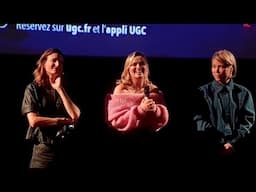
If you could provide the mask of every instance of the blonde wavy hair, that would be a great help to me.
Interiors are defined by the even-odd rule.
[[[125,86],[131,86],[132,84],[132,80],[129,72],[129,68],[133,63],[133,59],[136,57],[142,57],[143,61],[145,65],[144,78],[144,84],[143,82],[144,87],[148,85],[151,85],[152,83],[149,79],[150,72],[149,67],[148,61],[145,55],[141,52],[136,51],[131,53],[127,56],[127,57],[124,64],[123,72],[121,74],[121,79],[118,79],[116,82],[117,85],[122,84]]]

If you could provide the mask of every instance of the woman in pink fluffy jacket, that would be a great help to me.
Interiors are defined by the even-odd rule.
[[[158,87],[149,80],[149,67],[147,59],[143,53],[139,52],[134,52],[129,54],[125,62],[123,71],[119,80],[117,80],[113,93],[107,95],[106,100],[106,119],[108,124],[113,128],[120,132],[126,133],[146,131],[155,132],[159,131],[162,128],[167,125],[169,118],[169,113],[167,108],[165,104],[164,97],[162,91],[158,89]]]

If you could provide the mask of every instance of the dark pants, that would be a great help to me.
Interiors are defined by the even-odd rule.
[[[39,143],[41,144],[34,144],[31,161],[30,162],[30,168],[51,168],[56,167],[56,156],[57,150],[53,145],[49,145],[43,144]]]

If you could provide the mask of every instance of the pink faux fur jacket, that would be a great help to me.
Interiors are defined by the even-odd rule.
[[[149,98],[153,98],[157,105],[157,109],[156,112],[144,112],[138,107],[140,103],[144,96],[143,94],[136,94],[132,95],[128,94],[122,94],[118,95],[108,94],[106,98],[106,119],[110,126],[115,129],[119,131],[123,131],[123,132],[141,128],[147,128],[153,131],[157,131],[164,127],[168,123],[169,117],[168,108],[163,104],[165,103],[162,94],[151,93]]]

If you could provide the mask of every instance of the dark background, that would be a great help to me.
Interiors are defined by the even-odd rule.
[[[192,105],[192,92],[199,86],[212,80],[210,69],[210,59],[183,59],[149,58],[151,79],[163,91],[170,114],[169,124],[156,134],[148,146],[144,144],[144,148],[140,148],[136,145],[128,146],[128,141],[125,146],[121,138],[104,122],[104,99],[106,94],[112,91],[116,79],[120,76],[125,58],[95,57],[66,57],[64,67],[65,75],[70,95],[80,108],[82,113],[79,126],[74,138],[70,142],[69,149],[69,156],[67,160],[67,167],[78,174],[86,174],[96,178],[100,177],[109,178],[111,174],[120,179],[128,173],[134,176],[153,177],[154,173],[178,174],[178,178],[189,173],[193,174],[200,170],[207,170],[215,166],[214,162],[204,162],[196,152],[195,146],[196,140],[192,133],[191,121]],[[21,114],[21,104],[24,92],[25,86],[33,80],[33,71],[39,55],[0,55],[3,67],[1,71],[2,85],[2,106],[3,122],[2,126],[3,156],[4,164],[11,174],[26,173],[30,156],[31,145],[24,139],[28,125],[25,118]],[[237,59],[238,65],[238,73],[235,81],[248,87],[256,99],[255,86],[255,77],[254,70],[255,60],[243,60]],[[236,169],[245,165],[247,170],[252,168],[255,152],[255,127],[253,127],[251,135],[246,139],[244,161],[235,165]]]
[[[119,153],[114,153],[114,146],[116,140],[111,144],[113,138],[112,133],[104,123],[103,110],[103,104],[104,94],[112,88],[113,82],[119,75],[122,69],[124,58],[94,58],[72,57],[66,58],[65,73],[71,85],[75,83],[76,94],[74,95],[83,112],[81,119],[81,129],[77,143],[70,147],[74,152],[74,157],[71,162],[74,167],[74,172],[64,179],[52,178],[50,184],[55,184],[59,190],[71,186],[73,192],[77,187],[85,189],[89,186],[102,189],[111,188],[120,191],[124,189],[141,190],[149,189],[159,191],[163,189],[187,190],[193,188],[205,191],[209,189],[236,189],[240,186],[244,189],[248,187],[255,187],[254,175],[255,127],[251,137],[246,142],[247,155],[244,162],[239,162],[232,167],[233,171],[229,169],[216,169],[216,171],[207,173],[210,168],[215,170],[215,164],[206,164],[198,157],[198,163],[194,164],[193,159],[198,156],[193,145],[196,141],[190,131],[191,97],[191,90],[211,79],[208,59],[188,59],[182,60],[160,58],[150,59],[152,79],[165,93],[168,107],[171,113],[171,117],[167,127],[161,130],[156,143],[159,147],[159,154],[155,153],[154,158],[138,163],[138,159],[134,154],[127,160],[117,158]],[[37,4],[32,8],[23,2],[18,5],[14,15],[7,11],[2,18],[3,23],[29,22],[74,23],[80,22],[101,23],[193,23],[255,23],[254,5],[246,3],[244,5],[227,2],[222,2],[220,11],[218,4],[205,4],[194,2],[182,2],[182,6],[163,2],[148,4],[137,2],[133,4],[120,4],[108,2],[103,5],[104,9],[99,10],[99,2],[94,6],[75,3],[63,3],[60,10],[60,4],[52,4],[48,7]],[[17,189],[24,185],[28,189],[39,189],[45,186],[50,189],[45,176],[35,183],[23,176],[27,169],[29,147],[24,139],[27,126],[20,112],[20,107],[25,85],[32,80],[32,72],[38,56],[0,55],[1,63],[1,104],[2,108],[1,119],[1,184],[6,184],[8,188],[13,187]],[[236,81],[250,88],[255,99],[254,69],[255,60],[238,60],[238,74]],[[245,170],[240,172],[237,167]],[[153,5],[151,9],[147,6]],[[141,166],[144,162],[145,166]]]

